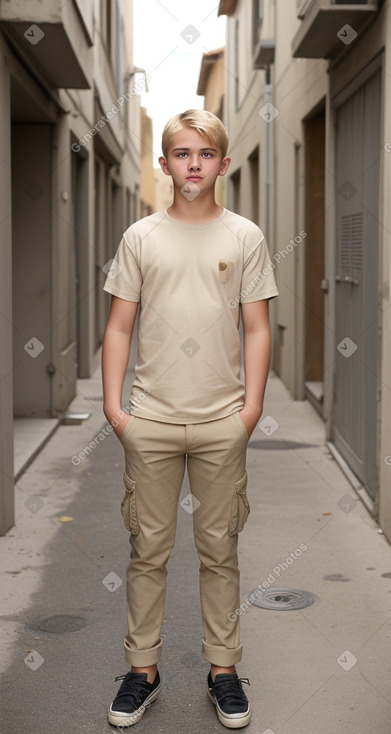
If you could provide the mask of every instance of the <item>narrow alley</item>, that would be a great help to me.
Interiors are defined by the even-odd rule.
[[[247,731],[257,734],[343,734],[389,733],[391,717],[390,686],[390,659],[391,549],[326,448],[322,422],[307,402],[293,401],[278,378],[270,376],[264,418],[250,440],[248,455],[250,517],[240,539],[241,593],[241,624],[244,655],[238,673],[250,679],[249,695],[254,713]],[[116,689],[115,677],[126,671],[122,643],[125,626],[125,573],[129,549],[118,505],[122,497],[122,447],[113,434],[104,431],[99,370],[91,379],[78,381],[78,395],[71,407],[73,412],[90,412],[90,418],[79,426],[60,426],[16,485],[17,524],[0,542],[2,572],[7,580],[2,597],[1,640],[3,699],[1,730],[37,734],[61,731],[65,734],[102,734],[115,730],[107,723],[106,709]],[[186,501],[180,500],[177,543],[169,562],[168,591],[164,628],[164,649],[160,669],[164,690],[138,725],[138,732],[224,732],[206,695],[207,663],[201,658],[201,630],[198,588],[198,563],[192,537],[192,519]],[[315,603],[301,610],[272,611],[246,601],[253,590],[270,587],[310,591]],[[184,499],[190,490],[185,480],[181,495]],[[126,390],[132,377],[129,371]]]

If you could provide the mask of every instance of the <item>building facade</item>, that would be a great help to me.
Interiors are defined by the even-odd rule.
[[[132,0],[31,0],[27,3],[13,0],[0,4],[1,100],[0,144],[1,228],[2,250],[0,324],[2,347],[0,359],[1,390],[0,413],[1,438],[0,459],[0,534],[13,525],[13,418],[60,418],[75,395],[77,377],[89,377],[96,366],[109,306],[102,287],[113,251],[127,225],[139,217],[140,154],[140,109],[138,93],[146,81],[132,67]]]
[[[228,14],[225,122],[230,132],[232,161],[228,190],[228,206],[259,223],[267,237],[280,293],[273,310],[274,353],[273,366],[295,399],[309,398],[325,421],[325,433],[330,449],[366,505],[391,541],[391,395],[390,222],[391,154],[391,104],[391,3],[384,1],[341,2],[334,0],[221,0],[218,12]]]
[[[160,167],[154,169],[155,202],[156,211],[162,211],[170,207],[173,201],[173,186],[171,177],[165,175]]]
[[[141,148],[140,152],[141,158],[140,167],[140,216],[141,218],[149,215],[156,211],[156,202],[155,189],[154,170],[153,165],[154,161],[153,146],[153,124],[152,119],[148,116],[145,108],[141,106]]]
[[[197,91],[198,95],[204,96],[204,108],[217,116],[224,122],[225,79],[226,75],[225,56],[225,47],[203,53]],[[226,202],[226,198],[225,177],[218,177],[216,182],[215,193],[216,202],[221,206],[225,206]]]

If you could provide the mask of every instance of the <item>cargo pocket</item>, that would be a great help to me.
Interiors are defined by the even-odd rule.
[[[124,472],[125,495],[121,503],[121,511],[126,529],[133,535],[138,535],[140,528],[137,516],[136,499],[136,482],[133,480]]]
[[[241,479],[237,480],[234,484],[233,494],[230,519],[228,531],[228,536],[233,536],[242,531],[249,514],[250,508],[246,493],[247,483],[247,472],[245,472]]]

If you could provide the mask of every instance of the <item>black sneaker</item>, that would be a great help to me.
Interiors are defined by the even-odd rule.
[[[159,672],[157,671],[153,685],[148,682],[146,673],[136,673],[130,672],[125,675],[117,676],[114,681],[122,680],[123,681],[115,698],[109,709],[108,716],[109,723],[119,727],[125,727],[130,726],[138,722],[143,716],[148,705],[158,697],[161,687]]]
[[[250,684],[248,678],[240,678],[235,674],[217,674],[213,683],[210,672],[208,678],[208,696],[215,705],[218,718],[221,723],[228,728],[238,728],[243,727],[249,724],[251,717],[251,709],[250,704],[242,687],[242,683]]]

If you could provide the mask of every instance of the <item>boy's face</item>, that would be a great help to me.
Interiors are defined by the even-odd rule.
[[[200,134],[193,128],[184,127],[174,134],[170,142],[167,158],[161,157],[159,161],[164,173],[173,177],[174,185],[185,192],[192,191],[196,194],[206,191],[214,187],[217,176],[226,174],[231,160],[227,157],[223,158],[221,152],[207,137]]]

